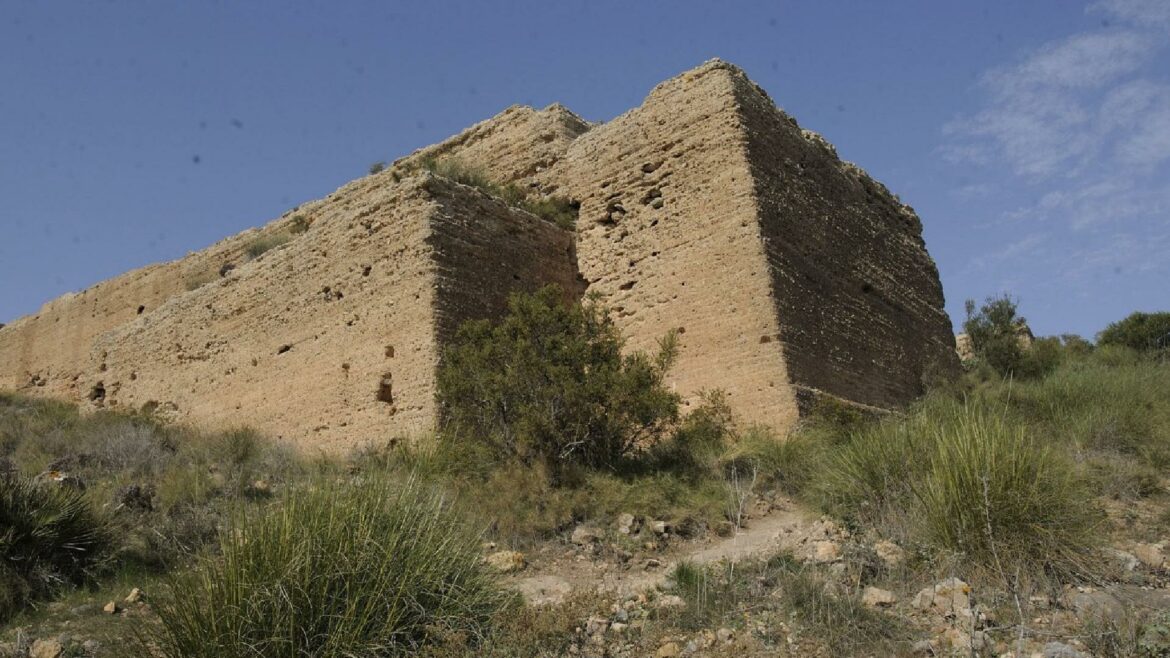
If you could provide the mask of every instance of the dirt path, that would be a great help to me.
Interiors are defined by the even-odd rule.
[[[751,520],[733,536],[702,542],[682,542],[660,554],[649,557],[634,558],[622,564],[602,559],[593,559],[572,550],[550,555],[556,549],[550,548],[535,557],[531,569],[511,578],[511,586],[518,591],[534,606],[559,602],[572,592],[598,591],[611,592],[620,596],[644,591],[663,582],[679,562],[686,561],[703,564],[721,561],[734,562],[787,550],[795,550],[808,542],[817,516],[787,500]]]

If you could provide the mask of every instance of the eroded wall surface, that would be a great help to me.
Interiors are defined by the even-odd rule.
[[[495,181],[501,183],[514,183],[526,189],[538,183],[538,175],[556,164],[563,156],[572,142],[592,126],[558,103],[540,110],[525,106],[515,105],[486,120],[481,122],[442,142],[419,150],[395,162],[395,169],[411,169],[426,160],[453,159],[482,169]],[[540,191],[547,193],[557,192],[554,184]]]
[[[240,266],[219,280],[172,300],[153,313],[98,337],[92,358],[100,362],[90,377],[104,389],[104,405],[115,407],[152,407],[175,419],[213,428],[245,424],[305,446],[330,450],[429,429],[434,414],[432,369],[437,356],[430,311],[434,303],[434,270],[431,255],[429,218],[441,203],[416,180],[371,189],[351,206],[323,214],[302,237]]]
[[[669,381],[692,404],[703,389],[723,389],[743,420],[788,427],[796,420],[797,410],[778,337],[781,330],[770,293],[770,278],[760,236],[745,133],[731,68],[706,65],[657,86],[641,106],[581,135],[543,179],[580,202],[578,249],[580,268],[591,291],[601,294],[633,349],[656,350],[658,340],[669,331],[677,331],[680,351]]]
[[[35,314],[18,319],[0,330],[0,389],[26,389],[50,395],[71,397],[82,393],[81,376],[84,372],[92,342],[100,334],[155,310],[169,299],[217,278],[221,266],[246,260],[248,244],[281,230],[282,219],[266,227],[246,231],[179,260],[141,268],[99,283],[78,293],[70,293],[47,303]]]
[[[772,280],[772,292],[790,380],[795,386],[827,393],[846,400],[882,408],[900,407],[922,394],[928,380],[957,374],[950,318],[946,314],[938,270],[926,250],[919,217],[856,165],[839,160],[833,147],[819,135],[802,129],[737,68],[731,72],[746,130],[749,163],[757,201],[757,219]]]
[[[917,215],[856,166],[839,160],[832,146],[781,111],[739,68],[716,60],[657,86],[641,106],[578,137],[556,165],[541,175],[581,202],[578,260],[590,287],[617,311],[619,324],[636,348],[653,349],[655,340],[671,327],[681,330],[681,353],[671,379],[690,400],[702,389],[725,389],[741,419],[786,428],[817,399],[827,395],[852,403],[885,408],[903,406],[923,392],[926,380],[954,375],[957,367],[937,269],[926,251]]]
[[[435,422],[435,371],[442,339],[462,321],[498,315],[510,293],[556,282],[570,290],[578,279],[572,262],[572,235],[547,221],[511,208],[477,190],[424,173],[396,183],[388,179],[365,189],[363,194],[319,211],[311,227],[300,237],[248,261],[196,289],[173,296],[158,307],[96,336],[69,369],[79,375],[71,397],[95,406],[149,410],[173,420],[214,428],[247,425],[309,449],[336,452],[398,436],[416,440],[431,431]]]
[[[530,292],[553,283],[562,289],[570,302],[579,299],[585,287],[578,272],[573,233],[550,222],[508,207],[486,195],[435,176],[431,186],[448,190],[461,189],[461,194],[446,193],[440,196],[459,202],[443,203],[429,218],[432,229],[428,243],[432,249],[436,291],[433,322],[439,345],[447,345],[462,323],[469,320],[501,317],[506,313],[508,296],[514,292]]]

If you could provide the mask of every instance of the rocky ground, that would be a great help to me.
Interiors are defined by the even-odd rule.
[[[826,587],[857,598],[863,606],[895,616],[911,632],[897,651],[909,655],[1039,656],[1061,658],[1096,655],[1170,655],[1170,625],[1147,627],[1142,638],[1137,625],[1170,610],[1165,542],[1122,541],[1106,551],[1113,576],[1092,585],[1066,586],[1047,594],[1031,594],[1021,601],[1009,591],[981,592],[956,577],[923,583],[923,575],[905,571],[907,550],[891,542],[856,537],[829,518],[819,518],[783,495],[757,498],[743,527],[728,536],[683,540],[664,522],[624,515],[613,527],[578,526],[563,543],[546,544],[527,554],[488,545],[488,561],[505,574],[509,583],[533,606],[556,606],[581,593],[595,594],[610,602],[609,612],[581,619],[568,652],[585,656],[770,655],[775,649],[794,655],[816,654],[821,648],[783,618],[772,618],[775,627],[767,629],[761,615],[744,614],[741,623],[677,633],[646,632],[650,626],[669,626],[669,615],[696,603],[679,594],[671,576],[679,562],[701,565],[744,563],[790,553],[803,567],[824,579]],[[875,584],[865,584],[856,576],[858,555],[877,559]],[[783,588],[774,588],[764,598],[784,598]],[[779,638],[784,646],[768,646]]]
[[[765,494],[751,501],[741,529],[688,537],[665,521],[622,515],[610,527],[579,525],[563,537],[522,552],[491,543],[484,544],[485,560],[501,573],[506,584],[523,595],[534,615],[566,616],[560,654],[590,657],[625,656],[838,655],[789,605],[785,586],[760,575],[760,564],[781,554],[800,570],[815,577],[833,596],[858,602],[865,610],[876,611],[900,630],[891,645],[871,654],[1071,657],[1099,655],[1165,655],[1170,649],[1170,623],[1145,627],[1143,638],[1125,636],[1137,632],[1137,621],[1155,618],[1170,607],[1170,583],[1165,542],[1120,542],[1108,552],[1116,578],[1020,599],[1005,591],[984,592],[955,577],[933,580],[906,568],[909,548],[856,536],[832,520],[819,517],[783,495]],[[146,580],[140,589],[127,580],[98,591],[81,591],[46,606],[0,636],[0,657],[127,656],[125,640],[144,624],[153,623],[149,591],[162,583]],[[734,605],[704,600],[674,582],[679,565],[743,570],[753,582],[739,584]],[[1127,654],[1119,649],[1144,643],[1151,648],[1147,653]],[[699,609],[706,605],[720,608],[715,615]]]

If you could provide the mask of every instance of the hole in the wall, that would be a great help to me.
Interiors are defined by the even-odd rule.
[[[97,382],[92,388],[88,397],[90,401],[96,402],[100,402],[104,400],[106,395],[106,391],[103,382]]]
[[[766,344],[772,342],[772,337],[768,335],[764,335],[760,337],[759,342],[761,344]]]
[[[235,264],[229,262],[222,265],[218,273],[221,278],[226,276],[230,272],[236,268]]]
[[[145,310],[145,306],[140,304],[137,308],[137,314],[139,315],[143,314]]]
[[[686,333],[686,329],[683,325],[677,328],[677,333],[681,335]]]
[[[514,273],[512,276],[513,279],[517,281],[518,281],[522,278],[519,275]]]
[[[286,344],[279,347],[276,353],[278,354],[284,354],[292,349],[292,345]]]
[[[872,293],[874,289],[872,285],[868,283],[862,283],[861,289],[863,293]]]
[[[385,357],[390,358],[394,358],[395,352],[395,348],[391,345],[387,345],[385,348]]]
[[[368,265],[367,265],[363,267],[362,276],[367,278],[370,274],[372,270],[372,266]]]
[[[386,373],[380,378],[376,395],[376,399],[380,402],[391,404],[393,403],[392,378],[392,373]]]
[[[636,284],[636,281],[629,281],[619,286],[619,289],[625,291],[631,290]]]

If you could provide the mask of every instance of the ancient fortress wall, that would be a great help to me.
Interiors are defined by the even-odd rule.
[[[516,105],[508,108],[490,119],[483,121],[440,143],[419,150],[395,162],[395,168],[411,169],[428,160],[455,159],[465,164],[480,167],[494,180],[500,183],[519,183],[523,188],[535,183],[535,176],[551,167],[564,156],[570,145],[576,138],[590,129],[591,125],[561,105],[555,104],[542,110]],[[555,187],[541,190],[546,193],[556,192]]]
[[[519,210],[509,208],[499,201],[479,192],[472,195],[469,188],[435,177],[431,187],[460,191],[460,203],[444,204],[430,216],[432,231],[428,243],[432,250],[436,294],[433,315],[438,345],[446,345],[462,323],[468,320],[501,317],[506,311],[508,295],[517,291],[531,292],[550,283],[559,286],[570,300],[580,299],[584,289],[576,264],[575,243],[572,232]]]
[[[610,307],[631,348],[653,350],[668,331],[678,332],[680,355],[668,381],[692,404],[703,389],[724,389],[741,421],[770,423],[783,433],[820,396],[884,409],[903,405],[921,393],[924,379],[953,373],[958,365],[936,268],[926,251],[917,215],[859,168],[841,161],[827,141],[799,127],[735,66],[714,60],[657,86],[640,106],[605,124],[590,124],[557,104],[541,110],[517,106],[276,219],[172,263],[143,268],[49,303],[37,314],[0,329],[0,388],[86,401],[93,406],[148,408],[171,418],[212,426],[247,424],[307,447],[335,451],[397,435],[424,435],[436,424],[435,371],[442,348],[464,320],[500,316],[509,293],[556,282],[570,299],[594,292]],[[425,162],[455,159],[536,198],[556,194],[580,206],[576,231],[567,231],[472,188],[425,172]],[[276,236],[288,242],[257,256],[256,241]]]
[[[729,69],[703,67],[658,85],[640,107],[582,135],[570,146],[567,155],[541,177],[579,201],[578,240],[579,265],[591,292],[601,293],[632,348],[652,350],[667,331],[677,330],[680,350],[677,363],[670,373],[670,382],[690,403],[702,389],[723,389],[743,419],[786,427],[795,421],[797,410],[780,344],[773,339],[781,332],[771,299],[769,275],[759,234],[745,134]]]
[[[954,342],[936,266],[926,251],[917,214],[859,168],[838,158],[834,148],[817,134],[803,130],[738,69],[731,73],[746,131],[751,178],[755,186],[759,230],[771,274],[773,299],[790,380],[803,393],[817,391],[850,401],[883,408],[898,407],[924,393],[924,379],[955,373]]]
[[[312,226],[300,237],[241,264],[197,289],[176,294],[156,308],[95,336],[67,368],[78,377],[66,397],[112,408],[147,409],[168,418],[214,428],[246,424],[310,448],[335,451],[396,436],[415,436],[429,432],[435,423],[434,380],[440,338],[464,320],[499,314],[512,290],[531,290],[551,282],[572,290],[577,283],[571,233],[473,189],[424,173],[396,182],[385,176],[345,202],[317,209]],[[24,336],[26,328],[4,328],[3,337]]]
[[[57,396],[72,397],[83,393],[81,380],[93,340],[102,333],[152,311],[169,299],[216,277],[223,264],[244,261],[248,244],[282,230],[283,219],[265,227],[246,231],[179,260],[141,268],[99,283],[81,292],[68,294],[47,303],[35,314],[18,319],[0,330],[0,389],[29,389]]]

